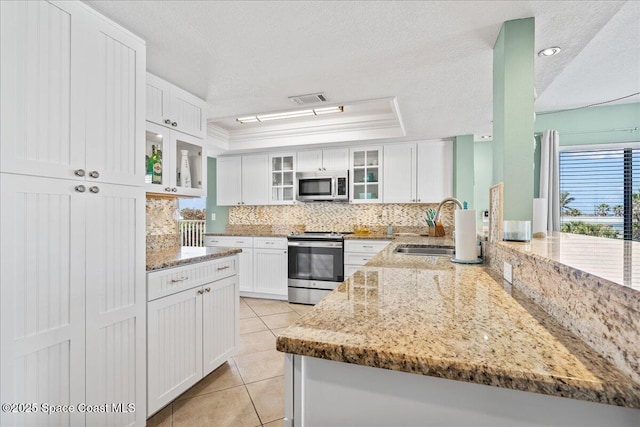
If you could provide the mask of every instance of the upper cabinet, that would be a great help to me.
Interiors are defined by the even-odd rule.
[[[146,98],[146,119],[151,122],[200,138],[204,139],[206,135],[205,101],[159,78],[152,74],[147,73]]]
[[[295,172],[296,174],[295,163],[296,155],[293,153],[277,153],[269,156],[270,162],[271,189],[270,194],[270,204],[293,204],[295,201]]]
[[[13,65],[2,68],[1,89],[0,171],[57,178],[84,179],[88,182],[139,185],[143,185],[145,170],[141,163],[144,133],[144,103],[135,101],[144,99],[146,62],[144,43],[76,3],[22,2],[2,2],[2,37],[0,41],[0,63]]]
[[[435,203],[453,194],[453,152],[452,143],[445,141],[434,141],[430,142],[384,145],[384,176],[383,185],[384,203]]]
[[[217,205],[224,206],[251,205],[265,205],[269,204],[269,156],[266,154],[255,154],[257,155],[234,156],[225,156],[217,158],[217,166],[216,170],[217,176]]]
[[[297,170],[302,172],[321,171],[345,171],[349,169],[349,148],[341,148],[338,149],[301,151],[297,153]]]
[[[204,197],[207,193],[206,186],[207,178],[206,157],[204,153],[203,140],[147,122],[146,139],[146,156],[145,160],[146,168],[145,180],[147,193],[170,194],[182,196]]]
[[[383,194],[382,187],[383,146],[372,146],[370,147],[355,147],[350,149],[350,178],[351,184],[350,201],[353,203],[381,203]]]

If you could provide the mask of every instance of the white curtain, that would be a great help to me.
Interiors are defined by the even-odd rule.
[[[540,189],[540,198],[545,198],[547,201],[547,229],[554,231],[560,231],[560,213],[559,174],[559,135],[557,131],[552,130],[548,130],[543,132],[541,139]]]

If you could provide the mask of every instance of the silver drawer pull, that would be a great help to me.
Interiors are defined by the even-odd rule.
[[[362,261],[366,261],[364,262],[369,261],[370,258],[362,258]]]
[[[209,293],[210,291],[211,293],[211,288],[207,287],[209,288],[205,288],[205,292]]]
[[[275,244],[275,242],[265,242],[265,244],[271,245]]]
[[[222,267],[218,267],[217,270],[218,271],[224,270],[230,268],[229,266],[224,266]]]
[[[172,278],[171,283],[175,283],[184,281],[188,280],[188,277],[183,277],[179,279],[173,279]]]
[[[364,245],[361,247],[366,248],[371,248],[372,250],[373,246],[368,246]]]

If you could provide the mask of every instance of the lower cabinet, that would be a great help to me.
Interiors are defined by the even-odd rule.
[[[288,290],[287,286],[288,274],[287,239],[279,237],[222,236],[205,236],[205,246],[222,247],[240,247],[242,252],[239,256],[239,279],[241,296],[277,299],[287,300]]]
[[[384,240],[367,240],[369,239],[357,240],[346,240],[344,246],[344,272],[345,280],[377,254],[390,243],[390,241]]]
[[[239,300],[238,277],[233,270],[233,275],[219,280],[213,277],[212,281],[148,302],[147,315],[148,416],[152,415],[218,367],[231,357],[237,346],[239,337]],[[180,278],[163,281],[174,283],[188,277],[190,272],[181,267]],[[163,274],[168,277],[174,277],[170,273],[173,268],[151,274]],[[162,280],[148,280],[148,283],[163,282]],[[217,270],[216,264],[212,264],[212,270]]]

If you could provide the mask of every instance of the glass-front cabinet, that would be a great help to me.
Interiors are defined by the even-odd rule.
[[[203,141],[190,135],[175,131],[147,122],[145,153],[146,171],[145,177],[146,191],[150,193],[181,196],[194,196],[199,197],[206,196],[206,156],[203,149]]]
[[[351,202],[356,203],[381,203],[382,201],[382,146],[374,147],[355,147],[350,150],[351,193]]]
[[[295,201],[295,153],[278,153],[270,155],[270,169],[271,187],[270,204],[293,204]]]

